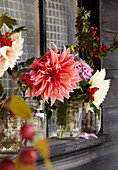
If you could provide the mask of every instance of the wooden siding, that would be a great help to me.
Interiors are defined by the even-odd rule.
[[[103,106],[104,108],[104,131],[106,131],[110,133],[112,137],[113,143],[118,143],[117,137],[118,131],[118,49],[114,54],[113,58],[110,53],[108,54],[106,63],[104,60],[103,65],[103,67],[105,67],[107,71],[107,78],[110,78],[111,80],[111,84],[109,92]],[[102,30],[101,35],[102,41],[109,46],[110,43],[112,42],[114,35],[118,33],[118,1],[116,0],[102,0],[101,9],[101,26]],[[117,39],[118,41],[118,38]]]

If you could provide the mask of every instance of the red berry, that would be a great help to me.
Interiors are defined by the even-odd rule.
[[[98,30],[98,27],[95,27],[95,30]]]
[[[92,94],[90,97],[91,102],[92,101],[94,101],[94,96]]]
[[[13,117],[17,116],[13,113],[11,113],[11,116]]]
[[[9,159],[5,159],[1,161],[0,164],[0,170],[15,170],[15,166],[13,162]]]
[[[99,57],[97,56],[99,55],[94,55],[95,58]]]
[[[92,26],[89,28],[92,30],[95,28]]]
[[[91,53],[89,53],[92,58],[93,54],[90,52]]]
[[[8,43],[12,42],[12,39],[10,37],[7,41]]]
[[[3,39],[2,42],[5,43],[6,41],[6,39]]]
[[[26,140],[32,140],[36,132],[36,131],[35,127],[31,124],[26,124],[22,127],[21,128],[21,132],[22,138],[24,138]]]
[[[5,43],[1,43],[1,47],[5,46]]]
[[[103,47],[105,47],[105,44],[102,44]]]
[[[37,156],[36,151],[32,148],[27,148],[27,149],[21,152],[20,154],[20,158],[23,164],[30,165],[36,162],[37,158]]]
[[[4,39],[5,37],[5,35],[1,35],[1,38]]]
[[[99,90],[99,88],[95,87],[91,90],[93,90],[95,92]]]
[[[94,91],[92,90],[91,89],[90,95],[93,96],[94,95]]]
[[[84,48],[81,48],[82,51],[84,51]]]
[[[99,52],[102,52],[102,49],[100,47]]]
[[[97,51],[95,50],[97,49],[93,49],[93,52]]]
[[[118,42],[116,42],[116,46],[118,46]]]
[[[97,57],[98,58],[101,56],[98,54]]]
[[[99,49],[100,48],[103,46],[99,45]]]
[[[103,51],[106,52],[108,50],[105,48],[103,48]]]
[[[6,35],[7,38],[10,34],[9,32],[6,32],[5,36]]]
[[[89,89],[88,87],[87,92],[90,93],[91,91],[90,87]]]

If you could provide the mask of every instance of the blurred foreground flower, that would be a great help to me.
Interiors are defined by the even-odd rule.
[[[50,49],[42,58],[35,58],[31,66],[30,75],[33,82],[33,88],[31,92],[31,97],[41,95],[43,101],[48,101],[49,97],[51,100],[51,104],[52,106],[56,99],[57,99],[63,102],[64,97],[69,98],[69,92],[73,92],[73,89],[75,89],[79,87],[76,85],[81,79],[79,76],[79,71],[76,67],[78,64],[78,62],[76,62],[72,59],[74,59],[74,55],[72,54],[71,56],[70,52],[70,48],[66,50],[65,46],[63,52],[59,54],[57,53],[57,49],[56,45],[52,43],[54,47],[54,50]],[[26,97],[28,97],[30,96],[30,92],[29,95],[28,93]]]

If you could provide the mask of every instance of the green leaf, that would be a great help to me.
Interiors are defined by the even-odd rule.
[[[0,83],[0,96],[2,96],[4,90],[2,85]]]
[[[3,25],[4,22],[10,29],[13,29],[13,26],[17,25],[17,21],[16,20],[11,18],[7,16],[7,13],[0,15],[0,30]]]
[[[83,80],[84,81],[82,81],[79,83],[83,86],[87,86],[88,82]]]
[[[22,27],[19,27],[12,31],[10,35],[15,34],[13,33],[17,33],[23,31],[27,31],[29,30],[25,29],[24,30],[25,26],[20,26]]]
[[[34,57],[30,59],[29,59],[25,62],[27,66],[30,66],[33,62],[35,58]]]
[[[7,95],[7,93],[5,93],[2,97],[2,99],[0,100],[2,100],[6,99]]]

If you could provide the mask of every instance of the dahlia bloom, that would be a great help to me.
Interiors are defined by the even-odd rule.
[[[77,58],[76,61],[79,61],[78,68],[80,71],[81,74],[82,72],[82,77],[81,75],[82,80],[85,80],[86,81],[90,79],[92,75],[93,70],[92,69],[85,61],[80,58]]]
[[[69,98],[69,92],[73,92],[73,89],[75,89],[79,87],[76,85],[81,79],[78,74],[79,72],[77,68],[76,67],[78,64],[78,62],[76,62],[72,59],[74,59],[74,54],[70,55],[70,49],[67,49],[66,51],[65,45],[63,51],[63,52],[59,54],[57,53],[57,49],[56,45],[52,43],[54,47],[54,50],[50,49],[42,58],[35,58],[31,66],[31,70],[30,73],[31,79],[34,83],[33,84],[33,88],[31,92],[31,98],[32,97],[36,96],[41,95],[43,101],[48,101],[49,97],[51,100],[51,104],[52,106],[56,99],[57,99],[63,102],[64,98],[64,97]],[[30,94],[27,94],[27,97],[30,96]]]
[[[19,56],[21,56],[23,52],[22,50],[23,46],[23,41],[25,40],[21,38],[21,31],[20,33],[16,33],[12,35],[11,34],[11,38],[9,38],[9,42],[10,40],[9,44],[11,45],[5,45],[7,44],[3,45],[3,43],[0,48],[0,77],[4,74],[4,70],[5,72],[10,66],[11,70],[13,68],[15,64],[17,59],[19,59]],[[5,23],[4,25],[3,23],[3,32],[4,36],[7,32],[10,32],[10,30]]]
[[[96,88],[97,86],[98,90],[92,95],[94,96],[94,100],[92,101],[95,106],[99,109],[100,104],[103,102],[106,96],[109,89],[110,84],[110,80],[104,80],[105,78],[106,73],[105,69],[101,69],[101,71],[98,71],[97,69],[97,71],[91,78],[89,82],[90,86],[91,84],[90,89]]]

